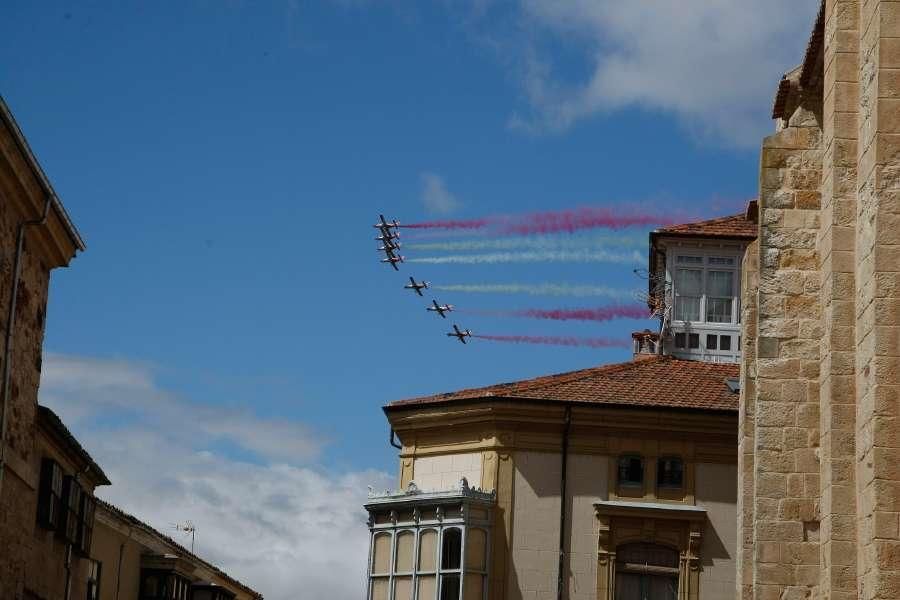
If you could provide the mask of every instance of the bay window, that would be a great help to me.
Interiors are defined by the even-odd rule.
[[[411,490],[371,497],[366,507],[370,515],[370,545],[367,600],[484,600],[487,596],[487,570],[489,551],[490,514],[495,495],[464,487],[446,492],[420,492],[413,486]]]

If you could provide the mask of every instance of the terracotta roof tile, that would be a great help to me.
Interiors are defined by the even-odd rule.
[[[652,235],[701,236],[748,239],[756,239],[758,230],[756,223],[747,219],[745,212],[740,214],[690,223],[679,224],[661,228],[654,231]]]
[[[739,366],[735,364],[722,364],[676,359],[665,355],[630,362],[608,365],[521,381],[397,401],[387,405],[386,410],[392,410],[453,401],[495,398],[590,403],[610,405],[627,405],[656,408],[679,408],[733,411],[738,410],[738,394],[730,391],[724,380],[739,377]]]

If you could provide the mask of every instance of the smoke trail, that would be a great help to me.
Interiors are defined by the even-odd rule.
[[[418,229],[441,229],[456,230],[479,229],[503,220],[503,217],[485,217],[481,218],[464,220],[441,220],[400,225],[401,228]]]
[[[560,336],[534,336],[512,335],[480,335],[472,334],[473,338],[502,342],[551,345],[598,348],[613,347],[630,347],[631,344],[629,340],[619,339],[597,338],[584,338]]]
[[[548,233],[573,232],[586,229],[601,228],[617,229],[635,226],[666,225],[675,223],[677,219],[673,215],[659,214],[637,213],[623,214],[610,208],[595,208],[586,207],[577,209],[531,214],[522,219],[504,226],[502,232],[521,235],[537,233]]]
[[[603,322],[620,318],[641,319],[648,319],[650,314],[646,306],[636,305],[618,305],[606,307],[575,309],[536,309],[514,310],[491,310],[457,309],[457,312],[483,316],[514,317],[567,321],[568,320]]]
[[[604,297],[616,299],[632,298],[633,294],[632,290],[612,288],[604,286],[561,283],[551,283],[529,284],[511,283],[513,284],[466,284],[432,285],[433,289],[442,291],[466,293],[526,294],[535,296],[576,297]]]
[[[641,264],[645,260],[637,250],[630,253],[612,252],[601,250],[585,250],[579,251],[536,251],[512,253],[508,252],[466,255],[455,255],[439,257],[429,257],[405,259],[409,263],[446,264],[488,264],[511,263],[554,262],[600,262],[628,264],[632,263]]]
[[[542,236],[527,238],[481,239],[463,241],[406,244],[405,247],[414,250],[433,251],[509,250],[526,249],[548,251],[571,250],[580,250],[607,245],[622,247],[644,247],[647,243],[646,235],[623,236],[596,236],[584,238],[562,238],[555,236]]]
[[[618,229],[635,226],[665,225],[672,224],[683,218],[670,211],[643,212],[639,211],[626,212],[608,207],[583,207],[581,208],[536,213],[514,216],[499,215],[467,220],[440,220],[401,225],[405,228],[421,229],[468,230],[492,227],[497,228],[499,233],[510,235],[522,235],[538,233],[555,233],[566,232],[571,233],[582,230],[599,228]]]

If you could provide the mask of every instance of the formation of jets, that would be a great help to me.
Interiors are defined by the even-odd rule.
[[[400,234],[398,230],[401,225],[395,220],[389,223],[383,215],[379,215],[381,221],[373,226],[381,233],[375,239],[382,242],[382,246],[377,250],[385,252],[385,257],[380,261],[389,264],[396,270],[399,271],[398,263],[403,263],[403,257],[399,253],[400,244],[399,240]]]
[[[404,257],[398,253],[401,246],[399,239],[400,235],[400,224],[397,220],[387,221],[383,215],[379,215],[379,222],[372,226],[379,230],[379,234],[375,239],[383,244],[378,248],[378,252],[384,252],[385,257],[381,259],[382,263],[390,264],[395,270],[399,271],[398,263],[404,263]],[[453,306],[448,304],[440,304],[434,299],[431,306],[427,306],[425,310],[437,313],[441,318],[446,318],[446,313],[453,311]],[[429,283],[425,281],[418,282],[410,276],[410,283],[405,285],[403,289],[410,289],[420,296],[424,296],[421,290],[429,288]],[[454,324],[454,331],[446,334],[447,336],[456,337],[461,343],[466,344],[465,338],[472,335],[469,329],[461,330]]]

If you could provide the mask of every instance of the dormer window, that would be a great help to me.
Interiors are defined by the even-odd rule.
[[[699,255],[680,254],[675,257],[673,289],[675,302],[674,313],[674,320],[688,322],[703,322],[713,324],[732,324],[737,322],[738,315],[736,308],[737,260],[735,256]]]

